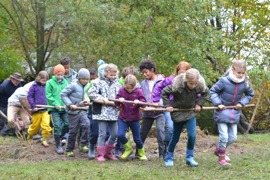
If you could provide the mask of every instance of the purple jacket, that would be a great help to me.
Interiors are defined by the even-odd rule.
[[[172,84],[173,80],[175,77],[176,76],[172,75],[168,77],[158,83],[157,84],[154,89],[152,94],[152,98],[153,102],[159,102],[161,98],[161,94],[164,87],[165,88],[167,86]],[[171,101],[173,100],[173,96],[170,97]]]
[[[116,106],[120,106],[120,110],[119,117],[120,118],[126,121],[135,121],[140,119],[141,117],[140,108],[141,106],[139,105],[131,104],[116,102],[115,103]],[[131,101],[138,100],[142,102],[146,102],[146,100],[142,92],[142,89],[140,88],[136,88],[132,93],[128,93],[124,88],[125,87],[121,87],[119,90],[117,96],[116,94],[116,99],[123,98],[126,100]]]
[[[39,105],[47,105],[46,97],[45,92],[45,85],[43,85],[40,83],[35,81],[31,87],[30,87],[27,98],[28,98],[29,103],[32,109],[36,107],[37,103]]]

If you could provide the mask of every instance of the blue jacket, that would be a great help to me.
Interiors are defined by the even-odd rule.
[[[238,103],[242,104],[244,106],[248,104],[254,95],[254,92],[249,82],[244,81],[240,83],[237,83],[233,82],[229,76],[225,76],[227,77],[223,77],[215,84],[213,86],[210,90],[210,96],[212,103],[216,106],[222,104],[226,106],[232,105],[236,105]],[[215,110],[214,113],[214,120],[218,122],[229,123],[238,123],[240,119],[240,110],[234,109],[226,109],[221,111],[219,110]]]
[[[84,87],[78,80],[73,82],[64,88],[61,92],[61,98],[65,105],[66,105],[66,109],[68,114],[77,114],[84,111],[85,110],[72,110],[68,107],[71,105],[81,106],[79,104],[79,103],[84,100],[84,94],[88,85],[87,83]]]

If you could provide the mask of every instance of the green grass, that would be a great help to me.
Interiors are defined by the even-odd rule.
[[[270,134],[256,134],[258,135],[239,136],[236,144],[244,149],[242,153],[231,153],[232,165],[225,167],[218,165],[217,161],[217,157],[213,155],[213,152],[207,151],[204,153],[196,154],[196,159],[199,163],[199,167],[195,168],[188,167],[185,163],[185,159],[184,156],[175,160],[175,164],[174,167],[164,167],[164,161],[157,159],[152,159],[144,162],[136,160],[130,161],[115,161],[117,162],[108,161],[104,163],[99,163],[94,160],[87,160],[73,161],[69,160],[65,161],[55,161],[49,162],[45,161],[37,162],[0,162],[0,170],[1,174],[0,179],[127,179],[178,179],[234,179],[269,179],[270,175],[270,140]]]

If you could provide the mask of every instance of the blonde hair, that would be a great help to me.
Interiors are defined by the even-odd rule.
[[[185,73],[184,78],[184,82],[192,81],[196,81],[198,82],[197,86],[198,86],[201,92],[205,92],[207,89],[207,87],[204,79],[200,74],[200,72],[196,69],[194,68],[190,68],[192,69],[188,69]]]
[[[118,77],[119,73],[118,67],[114,64],[111,63],[107,65],[104,70],[104,76],[105,76],[109,75],[107,74],[111,72],[116,72],[116,76]]]
[[[128,84],[132,86],[133,87],[135,87],[137,83],[137,79],[134,75],[130,74],[128,74],[125,79],[124,83],[125,85]]]
[[[235,70],[235,68],[241,68],[245,69],[245,72],[247,69],[247,65],[245,60],[239,59],[241,60],[234,60],[232,65],[230,67],[225,73],[223,76],[227,76],[228,75],[230,71]],[[245,74],[245,78],[246,88],[249,88],[250,84],[250,82],[249,77],[247,72],[246,71]]]
[[[35,79],[37,82],[40,82],[41,79],[45,79],[48,80],[49,78],[49,76],[47,72],[45,71],[40,71]]]
[[[183,70],[186,71],[191,68],[191,67],[189,63],[185,61],[182,61],[176,66],[175,73],[174,75],[178,75],[179,71],[179,70]]]

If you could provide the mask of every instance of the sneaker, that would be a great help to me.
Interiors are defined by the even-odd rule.
[[[62,139],[61,141],[61,145],[64,146],[67,142],[67,140],[66,139]]]
[[[79,148],[81,152],[86,153],[88,153],[88,149],[89,151],[88,146],[84,145],[85,146],[80,146],[80,148]]]
[[[75,157],[74,153],[72,151],[68,151],[67,153],[66,151],[66,155],[69,157]]]
[[[47,138],[43,138],[42,137],[41,142],[44,147],[49,147],[49,145],[47,141]]]
[[[43,138],[38,134],[37,134],[33,136],[33,140],[37,140]]]

